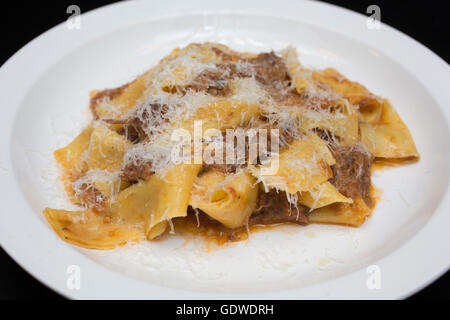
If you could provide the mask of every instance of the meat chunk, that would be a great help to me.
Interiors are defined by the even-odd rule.
[[[250,164],[261,164],[262,161],[270,157],[272,150],[272,136],[271,128],[265,128],[267,133],[266,139],[262,140],[260,135],[255,135],[250,138],[246,128],[242,128],[243,137],[239,136],[239,138],[235,136],[234,145],[227,141],[227,135],[224,133],[221,137],[223,142],[222,157],[221,159],[223,163],[203,163],[202,173],[212,170],[216,170],[227,173],[234,173],[237,169],[246,167]],[[278,146],[278,150],[273,150],[276,154],[294,140],[292,136],[288,131],[282,131],[279,134],[281,145]],[[234,152],[234,159],[237,160],[233,163],[226,163],[228,152],[227,147]],[[211,153],[212,159],[215,160],[215,149]],[[265,140],[265,146],[260,144]],[[241,144],[243,140],[243,147]]]
[[[107,99],[111,100],[120,95],[131,83],[129,83],[122,86],[112,89],[107,89],[97,92],[90,100],[90,109],[92,114],[95,120],[96,118],[96,121],[99,117],[96,111],[96,105],[100,102],[105,99]]]
[[[132,113],[123,118],[117,119],[103,119],[104,122],[111,124],[120,124],[124,126],[117,132],[127,137],[131,142],[136,143],[142,142],[144,140],[149,137],[154,130],[160,127],[162,123],[170,121],[165,115],[166,115],[170,106],[164,104],[148,103],[134,109]]]
[[[250,225],[261,224],[272,224],[286,222],[291,222],[301,224],[309,224],[308,214],[309,210],[305,207],[299,204],[295,206],[288,202],[285,192],[278,192],[275,190],[270,190],[268,193],[260,192],[258,198],[257,208],[250,218],[249,223]]]
[[[134,163],[129,163],[122,169],[121,174],[121,179],[134,183],[144,180],[148,180],[155,173],[152,169],[152,165],[151,161],[145,161],[139,160]]]
[[[253,65],[254,70],[256,74],[256,80],[265,85],[276,86],[284,86],[286,81],[287,82],[290,80],[287,68],[283,60],[279,57],[273,52],[267,53],[262,53],[253,58],[249,59],[249,63]]]
[[[216,47],[212,47],[212,50],[216,55],[218,57],[223,61],[225,61],[229,62],[233,61],[233,57],[236,60],[240,59],[240,57],[235,55],[230,55],[232,54],[227,53],[221,49],[220,49]]]
[[[194,80],[193,83],[187,86],[187,89],[191,89],[195,91],[204,91],[211,95],[218,96],[225,96],[229,95],[231,91],[228,84],[227,78],[222,71],[218,70],[218,71],[205,70],[198,75]]]
[[[106,201],[106,197],[96,188],[92,185],[87,183],[83,183],[76,192],[82,204],[97,211],[103,211],[105,207],[104,202]]]
[[[231,92],[229,85],[229,80],[237,78],[246,78],[254,76],[257,81],[261,84],[276,101],[288,105],[296,105],[302,102],[303,98],[290,87],[291,81],[287,67],[283,60],[273,52],[267,53],[262,53],[253,58],[247,59],[232,57],[218,49],[216,53],[224,63],[215,64],[215,68],[201,72],[192,83],[185,87],[184,90],[188,90],[203,91],[215,96],[228,96]],[[238,63],[242,63],[239,67]],[[177,88],[178,93],[180,88]]]
[[[125,124],[124,126],[117,131],[117,133],[125,137],[134,144],[136,144],[144,140],[146,136],[145,132],[142,129],[142,127],[133,125],[134,124]]]
[[[371,177],[370,170],[373,159],[373,157],[370,153],[362,144],[359,144],[354,146],[338,146],[331,149],[336,161],[336,165],[332,166],[333,176],[330,182],[344,195],[351,198],[354,198],[360,195],[369,207],[372,203],[370,195]]]
[[[262,84],[274,100],[285,105],[297,105],[303,103],[303,97],[299,95],[296,91],[291,88],[291,81],[287,67],[282,58],[278,57],[273,51],[269,53],[262,53],[253,58],[249,59],[249,63],[252,65],[255,72],[255,79]]]
[[[251,71],[244,68],[238,68],[236,63],[220,63],[215,65],[215,68],[202,71],[185,89],[190,89],[196,91],[204,91],[211,95],[224,97],[231,94],[231,90],[229,86],[229,79],[250,77],[252,75]]]

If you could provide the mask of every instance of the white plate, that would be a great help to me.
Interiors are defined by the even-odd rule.
[[[2,118],[0,145],[4,151],[0,155],[0,189],[1,193],[0,236],[2,247],[26,270],[54,290],[72,298],[188,298],[192,299],[217,298],[285,299],[308,298],[399,298],[412,294],[446,271],[450,265],[449,165],[450,67],[425,47],[386,25],[378,29],[367,29],[366,17],[323,3],[281,0],[273,1],[250,1],[230,0],[222,3],[204,0],[157,2],[126,2],[104,7],[81,16],[81,29],[69,30],[65,24],[59,25],[31,42],[12,57],[0,70]],[[371,219],[358,229],[317,225],[258,233],[252,236],[250,241],[208,253],[195,241],[183,247],[183,241],[175,237],[163,242],[145,243],[108,252],[81,250],[62,242],[44,221],[41,211],[46,206],[59,207],[67,205],[59,185],[52,151],[70,141],[87,121],[88,90],[124,84],[154,64],[174,47],[201,41],[218,41],[240,50],[277,50],[287,45],[297,46],[302,63],[315,67],[335,67],[350,78],[361,82],[374,92],[390,99],[410,129],[422,156],[419,163],[376,173],[374,184],[383,189],[383,196]],[[82,287],[77,290],[67,286],[71,265],[80,266]],[[379,274],[382,288],[374,289],[368,282]]]

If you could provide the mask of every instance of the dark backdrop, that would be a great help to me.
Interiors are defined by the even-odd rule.
[[[358,0],[354,1],[332,1],[325,1],[365,14],[368,5],[377,4],[381,9],[381,20],[414,38],[432,50],[448,62],[450,61],[450,44],[449,37],[445,35],[450,31],[448,14],[444,5],[445,1],[375,1]],[[2,16],[0,20],[2,33],[0,56],[0,63],[2,64],[19,49],[38,35],[67,19],[66,9],[71,4],[76,4],[80,6],[82,12],[85,12],[112,2],[113,1],[97,0],[84,1],[74,0],[70,1],[61,0],[57,1],[23,1],[8,2],[8,6],[1,7]],[[29,275],[10,258],[1,248],[0,250],[0,299],[62,299],[59,295],[47,288]],[[450,299],[450,271],[423,290],[411,297],[413,299]],[[39,63],[39,57],[35,62]]]

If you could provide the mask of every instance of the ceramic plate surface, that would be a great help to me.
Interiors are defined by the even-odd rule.
[[[27,271],[57,292],[73,298],[228,299],[375,298],[400,298],[412,294],[446,271],[450,265],[450,198],[448,188],[450,173],[449,125],[450,111],[450,68],[444,61],[422,45],[386,25],[374,30],[367,27],[367,17],[323,3],[284,0],[270,1],[251,1],[229,0],[224,3],[202,0],[181,1],[126,1],[81,14],[80,29],[71,29],[64,23],[39,36],[14,55],[0,70],[2,125],[0,129],[0,192],[1,196],[0,239],[2,247]],[[410,129],[422,158],[417,163],[374,173],[373,183],[384,192],[373,216],[358,229],[339,226],[315,225],[304,227],[286,227],[253,234],[248,241],[223,248],[211,248],[199,240],[186,241],[176,236],[164,241],[128,246],[111,251],[81,250],[60,240],[45,221],[41,213],[45,206],[60,208],[69,206],[62,190],[52,152],[74,138],[89,121],[88,94],[90,90],[117,86],[129,81],[154,65],[175,47],[203,41],[221,42],[237,50],[259,51],[279,50],[290,44],[297,48],[301,62],[309,67],[333,67],[348,77],[363,84],[376,94],[389,98]],[[80,289],[71,289],[70,282],[75,269],[80,271]],[[381,288],[373,288],[374,276],[379,277]]]

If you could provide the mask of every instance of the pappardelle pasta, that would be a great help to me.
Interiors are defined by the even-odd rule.
[[[360,84],[349,80],[333,69],[318,70],[306,68],[300,63],[295,48],[289,47],[278,53],[239,53],[221,44],[205,43],[174,50],[158,64],[131,82],[117,88],[91,92],[90,104],[93,120],[69,145],[53,152],[60,166],[66,193],[79,210],[73,211],[46,208],[43,213],[54,231],[65,241],[82,247],[94,249],[111,249],[127,243],[160,238],[178,232],[195,232],[220,237],[225,236],[227,241],[239,240],[252,226],[291,223],[302,225],[313,223],[339,224],[358,227],[371,215],[375,203],[371,189],[371,164],[376,159],[412,160],[420,157],[408,128],[387,99],[377,96]]]

